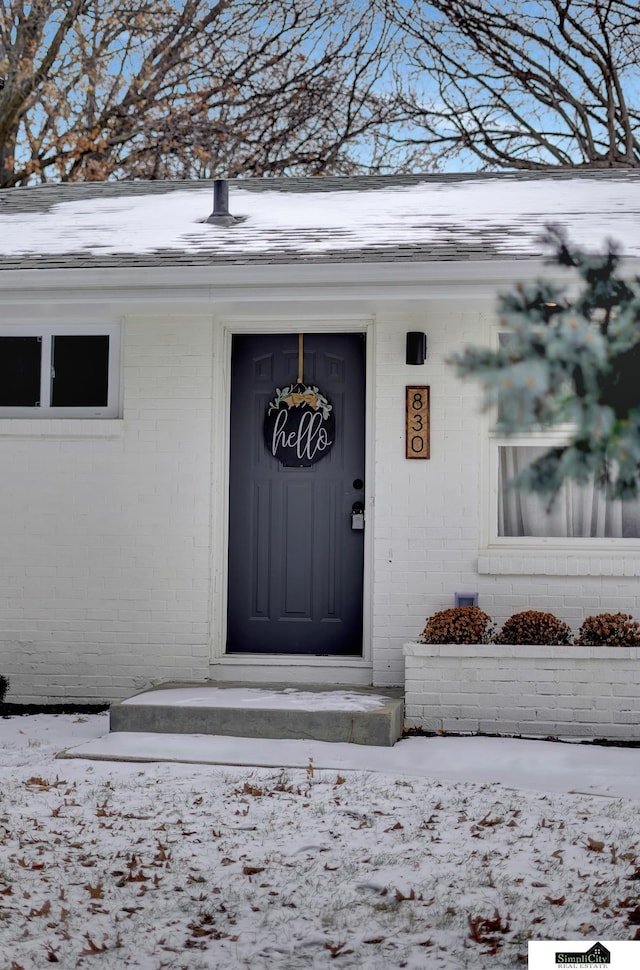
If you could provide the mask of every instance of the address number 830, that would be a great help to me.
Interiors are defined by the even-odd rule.
[[[426,386],[407,386],[406,391],[405,414],[405,437],[406,447],[405,454],[407,459],[428,459],[430,455],[429,394],[430,388]]]

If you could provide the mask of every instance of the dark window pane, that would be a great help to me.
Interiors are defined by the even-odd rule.
[[[24,337],[0,337],[0,406],[21,406],[34,407],[40,405],[40,376],[41,346],[40,338],[28,336]]]
[[[52,358],[53,373],[51,405],[55,407],[75,407],[106,406],[108,402],[108,371],[109,339],[108,335],[84,336],[58,336],[53,337]]]

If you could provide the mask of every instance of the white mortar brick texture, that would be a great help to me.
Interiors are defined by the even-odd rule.
[[[487,472],[490,443],[474,382],[460,382],[444,360],[467,343],[489,343],[495,312],[492,302],[478,305],[425,301],[423,315],[377,316],[375,379],[376,384],[375,515],[373,646],[374,684],[403,683],[402,641],[419,635],[426,616],[453,605],[455,591],[479,593],[479,603],[500,627],[511,614],[527,609],[551,611],[569,623],[576,635],[584,618],[599,612],[628,612],[640,618],[640,590],[634,577],[640,572],[640,554],[608,546],[601,554],[529,549],[516,553],[511,547],[488,554],[483,549],[483,524],[488,516],[491,496],[480,471]],[[431,458],[424,462],[404,458],[404,386],[428,384],[431,390]],[[428,356],[424,367],[404,366],[404,335],[408,329],[423,330],[428,334]]]
[[[406,720],[409,726],[437,730],[544,736],[607,738],[613,740],[640,740],[640,648],[532,647],[517,647],[430,645],[412,643],[404,646],[406,670]],[[625,694],[603,690],[611,671],[624,680]],[[480,692],[477,688],[481,681],[494,685],[492,691]]]
[[[3,544],[0,553],[0,672],[11,676],[11,700],[115,699],[145,685],[168,679],[200,679],[209,673],[211,523],[212,321],[187,309],[164,317],[125,312],[123,325],[124,409],[122,421],[88,421],[71,436],[64,419],[51,420],[41,435],[27,419],[0,422],[0,454],[3,470],[3,502],[0,510]],[[604,610],[640,615],[639,557],[608,548],[601,555],[522,550],[483,550],[482,527],[490,494],[481,474],[487,447],[476,385],[459,381],[444,360],[467,343],[488,342],[494,304],[430,300],[409,314],[377,308],[373,384],[375,407],[374,477],[368,485],[373,498],[372,639],[373,683],[382,686],[404,683],[403,643],[419,635],[427,615],[452,605],[455,591],[478,592],[481,604],[500,625],[511,613],[533,607],[552,609],[576,630],[585,616]],[[431,459],[408,462],[404,456],[404,386],[414,384],[431,386]],[[422,368],[404,365],[406,330],[424,330],[428,336],[428,360]],[[475,677],[475,695],[491,695],[491,682]],[[610,666],[604,681],[624,686],[626,679]],[[455,693],[451,672],[442,667],[442,686]]]
[[[457,381],[443,359],[479,323],[478,311],[468,314],[446,303],[431,303],[425,306],[424,316],[377,316],[375,376],[376,387],[375,550],[375,585],[373,627],[373,682],[379,685],[404,683],[402,644],[422,631],[426,614],[445,605],[453,605],[453,592],[467,588],[474,578],[477,553],[477,495],[464,494],[463,478],[477,465],[476,417],[467,425],[468,414],[478,412],[474,389]],[[431,459],[419,461],[405,459],[405,429],[404,406],[406,385],[430,385],[431,405]],[[428,336],[428,360],[422,368],[404,365],[404,346],[406,330],[424,330]],[[381,618],[393,620],[381,627]]]
[[[4,631],[0,645],[0,671],[11,678],[9,700],[16,702],[97,701],[117,699],[150,684],[169,679],[201,679],[208,675],[210,489],[211,321],[186,315],[165,320],[130,316],[123,322],[124,414],[121,430],[110,437],[68,437],[56,436],[0,437],[4,502],[0,517],[4,542],[0,551],[0,588]]]

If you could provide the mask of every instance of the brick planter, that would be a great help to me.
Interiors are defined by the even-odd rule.
[[[640,648],[555,646],[433,645],[410,643],[404,645],[405,669],[405,720],[408,726],[433,731],[519,735],[535,737],[572,737],[640,741]]]

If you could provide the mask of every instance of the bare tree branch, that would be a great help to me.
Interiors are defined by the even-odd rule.
[[[442,151],[446,157],[473,158],[486,168],[611,167],[640,167],[640,63],[637,52],[640,41],[640,10],[637,4],[618,0],[545,0],[525,5],[518,0],[373,0],[405,38],[395,65],[395,109],[408,136],[404,142],[413,146],[422,138],[423,145]]]
[[[390,63],[396,29],[373,10],[342,0],[213,0],[0,0],[0,75],[8,79],[0,98],[0,186],[24,185],[32,181],[178,177],[376,171],[391,164],[396,148],[388,133],[393,118],[391,101],[383,96],[381,82]]]

